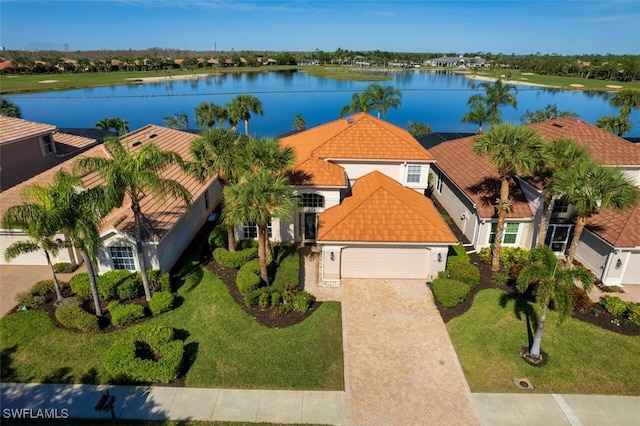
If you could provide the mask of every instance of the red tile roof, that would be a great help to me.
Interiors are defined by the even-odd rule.
[[[14,142],[24,139],[52,133],[56,130],[56,126],[26,120],[2,115],[0,115],[0,145],[3,144]]]
[[[336,168],[332,170],[321,170],[321,163],[315,160],[327,161],[336,160],[382,160],[401,161],[405,160],[430,162],[434,160],[433,156],[420,145],[406,130],[365,113],[359,113],[350,117],[333,121],[281,139],[283,144],[293,147],[296,153],[296,161],[295,169],[308,176],[307,185],[326,186],[335,186],[340,179],[342,187],[346,185],[344,178],[344,172]]]
[[[374,171],[358,179],[354,185],[350,195],[344,198],[341,204],[328,209],[319,215],[319,241],[407,243],[431,243],[452,244],[457,241],[453,233],[443,220],[430,200],[414,190],[404,187],[399,183],[378,171]]]
[[[634,248],[640,246],[640,205],[636,207],[625,211],[618,211],[609,209],[605,209],[595,216],[589,219],[586,227],[616,248]]]

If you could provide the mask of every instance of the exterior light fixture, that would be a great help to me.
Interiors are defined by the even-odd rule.
[[[622,263],[621,259],[616,260],[615,269],[620,269],[622,265]]]
[[[442,255],[443,254],[439,253],[437,255],[437,262],[440,263],[442,262]]]
[[[335,261],[335,255],[333,251],[331,252],[330,253],[330,259],[331,261]]]

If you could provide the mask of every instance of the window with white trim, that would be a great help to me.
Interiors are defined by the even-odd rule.
[[[517,237],[519,229],[519,223],[505,223],[505,225],[502,244],[515,244],[517,240]],[[491,231],[489,237],[489,243],[493,244],[495,240],[497,228],[497,223],[491,223]]]
[[[54,143],[53,139],[51,135],[45,135],[40,138],[41,146],[41,148],[43,156],[46,156],[51,154],[54,153]]]
[[[313,193],[303,193],[301,196],[301,201],[302,207],[313,208],[324,208],[324,197],[321,195]]]
[[[566,217],[568,213],[569,209],[569,202],[565,200],[561,199],[555,199],[553,205],[552,212],[552,216],[559,217]]]
[[[422,169],[421,165],[408,165],[407,168],[407,173],[406,182],[409,183],[419,183],[421,180],[421,169]]]
[[[114,269],[122,269],[126,270],[135,271],[136,269],[134,258],[133,249],[127,246],[113,246],[109,247],[109,251],[112,262]]]
[[[258,226],[254,223],[251,223],[242,225],[243,239],[254,239],[258,238]],[[272,225],[270,222],[267,227],[267,232],[269,240],[272,238]]]
[[[437,170],[436,173],[436,189],[438,193],[441,193],[442,191],[442,183],[443,179],[442,172],[439,170]]]

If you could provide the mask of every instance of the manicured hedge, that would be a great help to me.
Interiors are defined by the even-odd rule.
[[[140,305],[131,303],[127,304],[123,304],[117,301],[114,301],[108,304],[108,309],[111,315],[111,323],[117,326],[122,326],[128,324],[144,317],[145,316],[144,307]]]
[[[258,250],[257,247],[251,247],[234,252],[229,252],[226,248],[218,247],[213,252],[214,259],[223,266],[231,268],[239,268],[251,260],[257,258],[258,254]]]
[[[110,377],[118,381],[150,383],[159,382],[167,383],[178,377],[184,354],[184,345],[182,341],[174,339],[174,332],[172,328],[145,324],[132,330],[131,335],[116,341],[110,348],[104,362],[105,369]]]
[[[55,312],[56,317],[60,323],[67,327],[79,329],[79,330],[89,332],[98,331],[99,327],[98,318],[90,313],[85,311],[77,304],[67,304],[58,307]]]
[[[103,300],[124,300],[136,298],[140,295],[141,289],[141,279],[139,274],[124,270],[113,270],[96,277],[96,284],[100,298]],[[69,284],[74,294],[80,297],[87,298],[91,298],[92,294],[88,273],[84,272],[75,275],[71,278]]]
[[[162,291],[153,294],[149,302],[149,307],[152,313],[155,315],[172,309],[174,301],[174,295],[168,292]]]
[[[300,266],[300,257],[299,252],[295,251],[289,254],[281,260],[278,266],[272,286],[281,289],[288,284],[293,284],[297,286],[299,282]]]
[[[30,293],[33,295],[45,296],[50,293],[55,293],[55,285],[53,280],[43,280],[35,283],[31,288]],[[64,288],[64,283],[59,281],[60,289]]]
[[[259,259],[253,259],[242,266],[238,271],[236,278],[236,284],[241,294],[245,296],[250,293],[259,288],[261,283]]]
[[[472,289],[478,285],[480,281],[480,271],[478,266],[471,264],[469,260],[462,257],[457,257],[457,256],[448,260],[447,270],[445,271],[448,278],[466,283]]]
[[[228,248],[228,233],[226,225],[218,225],[213,229],[208,238],[208,242],[210,246],[211,250],[215,250],[217,248]]]
[[[465,283],[451,279],[438,277],[433,282],[433,291],[436,298],[441,305],[446,308],[455,306],[463,302],[470,291],[469,285]]]

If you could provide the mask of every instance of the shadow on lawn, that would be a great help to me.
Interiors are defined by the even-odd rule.
[[[499,303],[502,308],[506,308],[510,302],[513,302],[513,309],[515,317],[519,320],[522,320],[523,316],[525,316],[528,340],[528,347],[532,347],[534,336],[534,330],[536,330],[538,326],[539,318],[533,304],[531,302],[521,295],[516,293],[503,293],[500,297]]]

